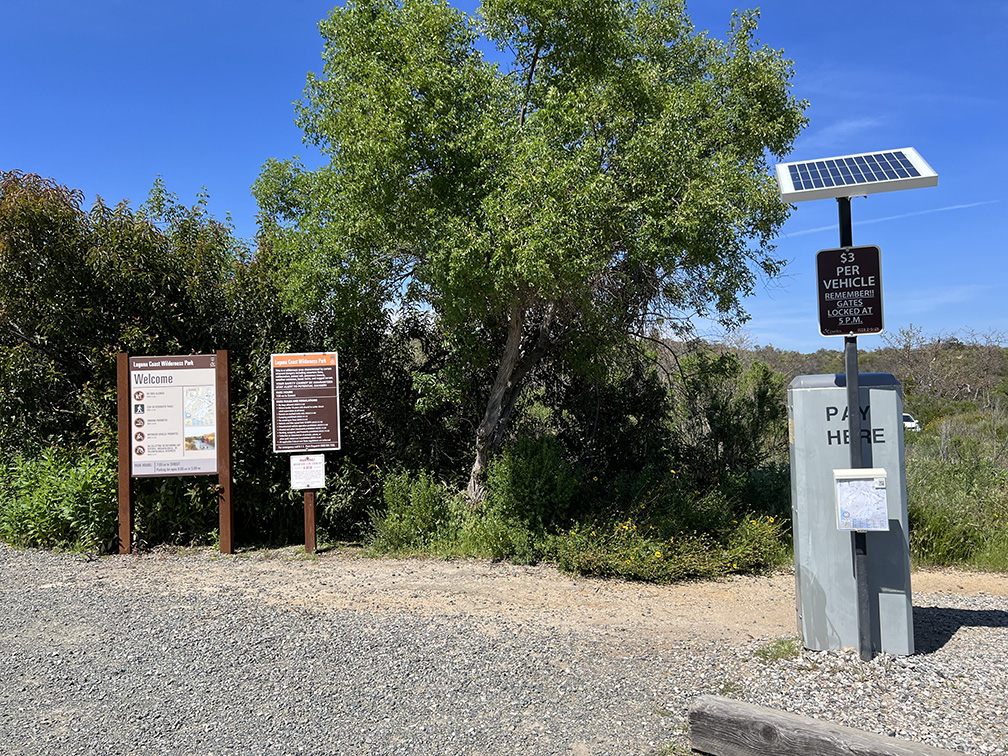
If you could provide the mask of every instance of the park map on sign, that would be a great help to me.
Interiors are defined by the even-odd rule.
[[[843,530],[888,530],[888,521],[885,482],[885,478],[863,478],[837,481],[839,528]]]
[[[213,386],[197,386],[195,387],[185,387],[184,392],[184,423],[186,427],[203,427],[215,425],[215,391]]]

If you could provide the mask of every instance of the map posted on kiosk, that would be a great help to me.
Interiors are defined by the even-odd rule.
[[[176,356],[131,357],[129,362],[131,405],[131,473],[133,477],[209,474],[217,474],[216,423],[216,355],[186,355]]]
[[[887,503],[887,483],[886,470],[879,468],[834,470],[838,529],[842,531],[889,531],[889,523]]]

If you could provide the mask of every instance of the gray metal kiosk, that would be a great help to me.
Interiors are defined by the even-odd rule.
[[[838,529],[834,471],[850,467],[850,455],[845,374],[797,376],[788,387],[789,438],[792,473],[792,508],[798,625],[805,647],[816,651],[859,647],[857,588],[851,532]],[[888,481],[885,498],[889,530],[867,532],[868,576],[871,642],[875,651],[906,656],[914,652],[901,385],[889,374],[860,374],[859,381],[862,455],[866,467],[885,469]]]

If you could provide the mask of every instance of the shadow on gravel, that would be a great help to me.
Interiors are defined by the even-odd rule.
[[[1008,611],[1000,610],[974,610],[933,607],[913,607],[913,613],[915,649],[917,654],[930,654],[942,648],[960,628],[971,627],[1008,628]]]

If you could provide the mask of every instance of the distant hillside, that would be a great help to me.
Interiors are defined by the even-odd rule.
[[[952,334],[927,335],[912,325],[893,334],[884,334],[885,347],[859,352],[859,371],[892,373],[903,385],[905,406],[923,422],[939,415],[951,412],[1008,405],[1008,347],[1004,347],[1005,335],[999,332],[983,333],[965,331]],[[764,346],[747,347],[728,344],[706,344],[712,350],[732,352],[743,364],[758,360],[784,376],[786,385],[797,375],[845,372],[842,342],[837,349],[822,349],[810,354]],[[679,343],[673,350],[696,348]]]

